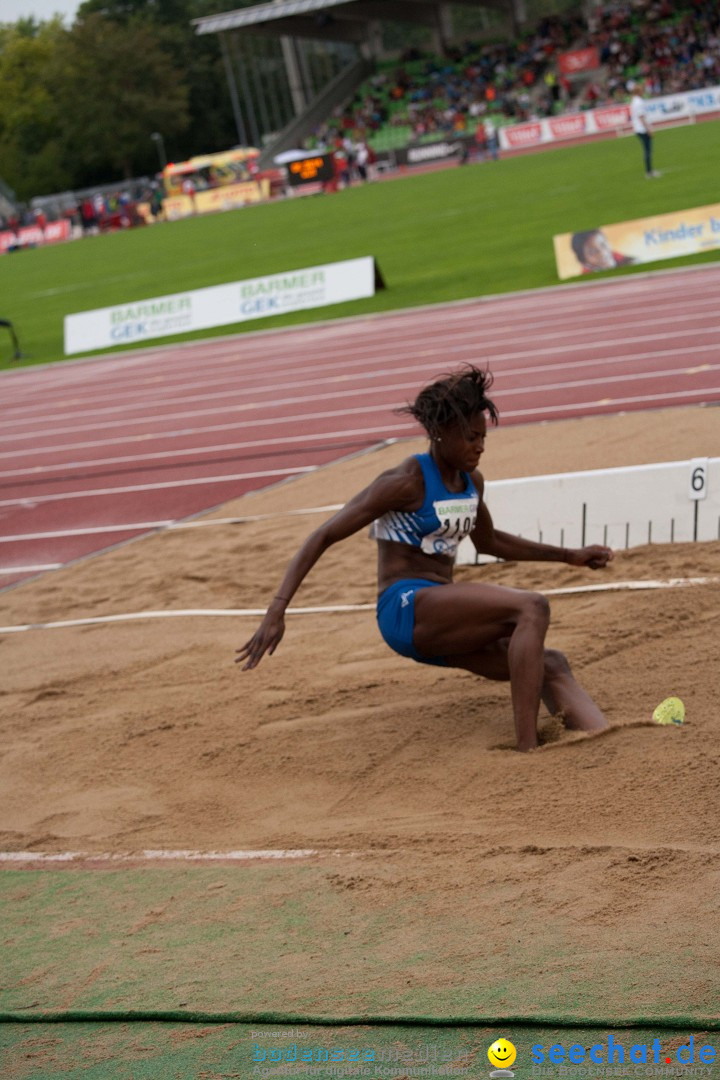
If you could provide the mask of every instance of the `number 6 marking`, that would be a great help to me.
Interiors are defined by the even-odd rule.
[[[689,493],[690,500],[698,500],[706,498],[707,494],[707,478],[708,458],[694,459],[690,462],[691,469]]]

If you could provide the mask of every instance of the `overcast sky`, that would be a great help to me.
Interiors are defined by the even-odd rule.
[[[63,16],[66,25],[71,25],[75,14],[82,0],[0,0],[0,23],[12,23],[21,17],[33,16],[37,20],[47,20],[57,13]]]

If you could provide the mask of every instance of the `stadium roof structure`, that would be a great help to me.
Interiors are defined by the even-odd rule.
[[[275,0],[275,2],[263,3],[192,20],[198,34],[208,34],[234,30],[282,36],[299,37],[361,43],[367,40],[367,24],[375,20],[409,22],[436,28],[448,4],[445,0]],[[507,6],[507,0],[459,0],[471,6]]]
[[[435,53],[444,53],[452,40],[452,5],[449,0],[272,0],[191,20],[197,35],[218,34],[233,107],[239,145],[246,145],[246,130],[257,147],[267,142],[259,160],[263,169],[277,152],[300,147],[303,139],[337,107],[350,98],[382,53],[382,23],[389,22],[415,24],[429,29]],[[477,8],[497,8],[507,14],[515,27],[525,20],[525,0],[454,0],[458,3]],[[335,66],[335,73],[319,88],[311,62],[319,47]],[[263,65],[269,43],[282,57],[284,72],[279,76],[277,59]],[[282,113],[289,95],[294,115],[278,124],[271,113]],[[265,37],[265,45],[247,39],[253,37]]]

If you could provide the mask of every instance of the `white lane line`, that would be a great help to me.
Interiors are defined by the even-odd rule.
[[[165,433],[162,429],[138,435],[124,434],[118,437],[102,440],[95,440],[65,445],[67,449],[75,450],[104,445],[124,445],[135,442],[157,441],[166,438],[186,438],[191,436],[229,430],[236,431],[241,424],[237,420],[227,423],[179,429]],[[377,415],[379,408],[375,405],[354,407],[346,410],[335,410],[292,415],[293,422],[305,422],[342,416],[363,414],[369,412]],[[275,428],[287,423],[289,418],[285,416],[259,419],[242,419],[242,429],[249,427],[270,426]],[[0,451],[0,458],[21,456],[26,457],[33,453],[46,453],[44,449],[27,448],[21,451],[15,450],[7,452]],[[320,437],[324,437],[324,433],[320,432]]]
[[[285,511],[271,514],[250,515],[241,517],[213,518],[189,520],[165,520],[149,522],[138,522],[92,527],[0,536],[0,543],[28,542],[44,539],[138,531],[161,530],[175,530],[241,524],[275,519],[279,517],[299,516],[334,512],[342,509],[344,504],[331,504],[324,506]],[[58,568],[64,564],[54,564],[44,568],[51,569]],[[25,569],[43,569],[38,567]]]
[[[0,544],[26,542],[82,536],[100,535],[140,531],[163,530],[172,528],[174,524],[173,520],[166,521],[142,522],[73,529],[7,535],[0,537]],[[58,564],[48,568],[57,568],[64,564]],[[9,569],[1,572],[10,573]]]
[[[323,853],[316,849],[298,849],[236,850],[225,852],[212,851],[204,852],[193,850],[154,850],[150,849],[135,853],[106,853],[72,852],[50,853],[26,851],[8,852],[0,852],[0,863],[4,862],[17,864],[38,863],[107,862],[111,863],[166,860],[171,861],[239,861],[301,859],[321,854],[335,855],[350,854],[336,851]]]
[[[165,619],[171,618],[226,617],[234,618],[243,617],[263,617],[266,613],[267,607],[248,609],[194,609],[138,612],[51,622],[0,627],[0,633],[16,633],[32,630],[69,628],[90,625],[98,625],[142,620]],[[366,611],[374,611],[376,606],[373,602],[362,605],[339,605],[310,607],[288,608],[285,614],[301,615]]]
[[[686,375],[695,375],[720,370],[720,364],[707,364],[695,366],[690,366],[686,363],[683,367],[612,375],[610,379],[612,385],[622,382],[644,381],[661,379],[665,377],[671,378]],[[519,394],[539,394],[547,390],[554,392],[559,390],[580,388],[601,385],[608,386],[608,375],[599,378],[570,380],[560,383],[530,385],[502,390],[497,396],[505,398]],[[720,355],[720,341],[715,349]]]
[[[339,392],[335,389],[326,393],[305,394],[276,397],[267,402],[244,402],[218,410],[196,410],[184,413],[168,414],[171,418],[175,416],[200,415],[206,411],[236,412],[241,413],[290,405],[295,406],[339,398],[364,397],[417,388],[417,377],[409,381],[387,383],[372,387],[344,388]],[[672,331],[592,342],[586,341],[571,345],[554,345],[550,347],[516,351],[505,356],[518,357],[561,353],[570,351],[583,353],[595,349],[602,349],[654,341],[665,341],[680,334],[685,337],[718,334],[718,348],[720,348],[720,324],[710,327],[686,330],[674,335]],[[60,420],[130,409],[146,408],[150,410],[150,416],[143,415],[117,420],[107,420],[89,427],[94,428],[141,422],[147,423],[157,418],[157,405],[132,403],[134,404],[76,413],[44,415],[4,421],[3,429],[30,424],[46,425],[52,420]],[[238,395],[247,396],[248,389],[235,390],[230,387],[224,392],[220,391],[190,399],[194,401],[228,399]],[[0,437],[5,442],[18,438],[37,438],[37,431],[16,433]],[[166,401],[167,405],[189,403],[187,398]],[[272,386],[264,386],[256,392],[273,393]],[[477,345],[469,341],[465,347],[477,353]],[[483,344],[484,355],[492,355],[491,348]],[[395,375],[393,368],[382,371],[382,375]],[[77,425],[76,430],[87,430],[87,425]],[[451,346],[443,349],[444,355],[453,350]],[[417,368],[404,369],[417,372]],[[532,375],[532,370],[525,374]]]
[[[53,501],[99,497],[154,490],[161,490],[198,485],[222,483],[249,479],[310,473],[317,470],[317,466],[306,466],[206,477],[199,477],[151,484],[133,485],[87,490],[54,493],[49,495],[26,496],[18,499],[0,500],[0,506],[21,505],[30,509],[36,505]]]
[[[558,405],[549,405],[527,409],[505,410],[503,414],[506,418],[528,416],[538,419],[545,414],[553,414],[577,410],[602,409],[607,412],[628,404],[643,404],[652,402],[669,401],[676,405],[681,405],[685,399],[703,397],[715,401],[720,393],[720,385],[703,389],[693,390],[674,391],[666,393],[633,397],[609,398],[596,401],[587,401]]]
[[[114,445],[125,445],[130,441],[162,441],[237,429],[237,422],[193,428],[184,428],[166,432],[159,431],[138,436],[122,436],[72,443],[45,445],[41,447],[0,451],[0,459],[48,455],[53,456],[58,453]],[[581,361],[544,365],[531,369],[536,372],[590,367],[597,368],[600,363],[603,368],[632,361],[660,358],[687,354],[686,348],[679,348]],[[377,428],[359,428],[346,430],[344,434],[353,435],[386,431],[411,430],[421,434],[419,428],[412,421],[404,424],[383,425]],[[287,444],[287,438],[278,438],[217,446],[212,448],[217,450]],[[196,447],[181,450],[162,452],[155,455],[138,455],[134,457],[108,459],[107,463],[157,457],[161,459],[175,455],[195,454]],[[307,435],[293,435],[293,442],[309,441],[340,436],[343,432],[334,431]],[[273,418],[265,420],[243,420],[243,426],[260,426],[286,422],[288,418]],[[304,421],[332,417],[339,414],[331,412],[294,416],[292,421]],[[706,352],[717,353],[720,346],[713,344],[693,347],[692,358]],[[350,409],[347,413],[378,412],[375,407]],[[521,375],[530,372],[512,371],[503,371],[501,376]],[[197,452],[203,453],[208,448],[198,447]],[[42,466],[35,466],[27,471],[35,471]],[[17,470],[20,475],[25,470]],[[65,467],[58,464],[57,469]]]
[[[11,420],[10,415],[52,407],[52,418],[58,420],[116,413],[137,408],[138,404],[146,407],[175,405],[187,401],[187,396],[171,397],[164,395],[221,384],[221,390],[192,395],[193,402],[211,400],[231,394],[260,394],[277,392],[267,381],[267,364],[249,371],[245,368],[232,374],[232,385],[228,386],[228,371],[222,376],[182,383],[166,380],[164,376],[154,376],[142,381],[141,388],[122,389],[126,400],[119,404],[98,407],[91,404],[95,401],[106,402],[108,394],[90,396],[76,400],[62,400],[52,403],[34,403],[7,409],[4,424],[18,424],[40,420],[41,416],[24,415]],[[343,355],[343,373],[282,382],[285,390],[380,377],[391,371],[416,370],[412,367],[400,369],[390,362],[405,355],[417,356],[418,350],[405,341],[405,347],[383,357],[389,366],[351,374],[346,373],[348,368],[367,366],[370,360],[369,355],[353,360]],[[557,328],[548,334],[533,333],[523,337],[509,331],[501,338],[489,341],[487,325],[483,323],[483,350],[490,352],[509,343],[516,346],[524,342],[554,341],[588,332],[583,328]],[[442,351],[445,355],[455,341],[468,341],[467,331],[440,330]],[[657,318],[624,322],[623,329],[626,333],[634,327],[657,326]],[[303,366],[303,372],[337,372],[337,363]],[[672,315],[672,325],[685,321],[698,322],[695,314]],[[297,363],[290,367],[274,372],[274,378],[297,373]],[[596,326],[598,334],[607,335],[607,315],[597,315],[604,320]],[[429,334],[417,339],[425,354],[428,350]],[[258,376],[265,377],[264,385],[246,387],[244,383],[257,380]],[[62,406],[89,406],[64,413],[57,412]],[[477,351],[477,342],[469,341],[467,347]],[[666,321],[671,315],[663,310],[663,317]],[[549,326],[556,320],[547,320]],[[707,300],[715,306],[715,300]],[[585,348],[582,342],[577,348]]]
[[[261,617],[265,615],[267,607],[247,609],[195,609],[136,612],[42,623],[26,624],[0,627],[0,633],[15,633],[37,630],[67,628],[153,619],[212,617]],[[720,576],[691,578],[672,578],[664,580],[635,580],[543,590],[545,596],[565,596],[591,593],[636,590],[657,590],[713,584],[720,581]],[[307,615],[362,612],[375,611],[376,603],[364,604],[336,605],[288,608],[286,615]]]
[[[252,411],[260,412],[285,406],[294,406],[326,400],[336,400],[340,397],[364,397],[381,395],[411,387],[417,389],[417,380],[398,384],[372,388],[364,388],[340,394],[336,391],[330,393],[277,399],[269,403],[244,403],[215,408],[195,409],[166,414],[154,413],[150,416],[109,420],[102,423],[84,424],[41,431],[29,431],[0,436],[0,442],[10,442],[25,439],[36,440],[40,437],[67,434],[77,431],[88,431],[120,427],[124,430],[139,425],[150,425],[165,421],[221,414],[238,414],[235,427],[253,422],[244,415]],[[358,409],[337,410],[318,414],[309,414],[310,418],[345,415],[352,412],[377,412],[383,403],[376,404]],[[275,413],[261,421],[276,425],[299,419],[291,414],[280,415]],[[131,439],[133,435],[127,435],[125,439]]]
[[[156,460],[162,461],[190,456],[196,461],[201,455],[239,450],[266,448],[274,446],[293,447],[299,443],[327,442],[334,439],[346,441],[357,436],[382,435],[392,432],[421,432],[415,422],[410,420],[404,423],[352,429],[348,428],[312,434],[296,434],[274,438],[204,446],[196,445],[176,450],[119,456],[113,458],[80,460],[55,464],[43,464],[20,469],[0,471],[0,478],[28,475],[38,476],[42,473],[63,472],[73,469],[85,469],[108,465],[126,464]],[[62,449],[75,449],[58,445],[33,452],[48,453],[55,458]],[[124,443],[128,440],[114,440]]]
[[[64,564],[60,563],[54,563],[52,564],[43,564],[32,566],[20,566],[4,568],[0,568],[0,574],[7,575],[11,575],[19,573],[32,573],[58,569],[62,568]]]
[[[41,432],[31,431],[0,436],[0,441],[9,442],[71,433],[75,431],[86,431],[116,427],[130,428],[134,425],[147,425],[159,419],[164,421],[217,414],[245,414],[251,411],[259,412],[282,406],[293,406],[343,398],[380,396],[400,391],[417,390],[417,379],[384,385],[379,387],[344,390],[339,396],[337,390],[326,394],[307,395],[276,399],[268,403],[244,403],[224,407],[193,410],[146,417],[127,418],[94,424],[82,424],[64,428],[46,429]],[[505,391],[500,389],[492,392],[498,401],[512,394],[523,393],[540,393],[563,389],[565,382]],[[251,420],[239,415],[237,423],[286,423],[290,420],[296,422],[301,416],[277,416]],[[376,412],[380,408],[395,408],[398,404],[381,402],[364,408]],[[567,351],[567,347],[559,346],[555,349],[537,350],[526,355],[539,355],[545,352],[553,353]],[[346,415],[349,410],[339,410],[318,416]],[[605,377],[586,381],[584,385],[607,382]],[[652,335],[642,341],[654,337],[665,341],[668,335]],[[662,377],[663,372],[651,373],[647,377]],[[596,362],[601,365],[605,358],[599,357]],[[597,347],[607,347],[607,342]]]

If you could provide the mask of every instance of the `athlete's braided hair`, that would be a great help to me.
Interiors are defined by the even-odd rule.
[[[440,429],[457,422],[465,435],[469,430],[469,420],[474,415],[487,412],[495,425],[498,421],[498,411],[495,405],[486,395],[494,379],[489,370],[483,371],[471,365],[466,367],[429,385],[418,394],[414,402],[398,409],[398,413],[411,415],[418,421],[431,438],[436,438]]]

